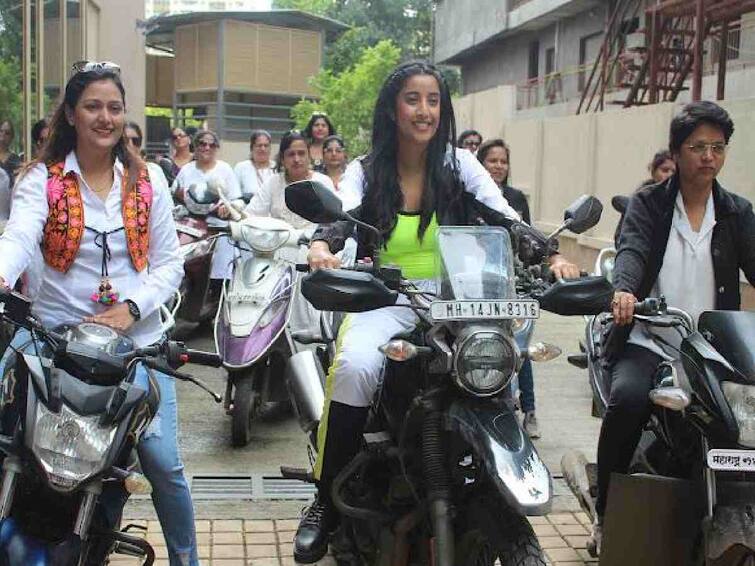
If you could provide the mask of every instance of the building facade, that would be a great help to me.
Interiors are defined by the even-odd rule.
[[[145,0],[145,12],[147,17],[151,17],[155,15],[171,13],[180,13],[202,11],[223,11],[228,10],[236,11],[269,9],[270,5],[270,0]]]
[[[440,0],[435,16],[434,54],[436,62],[461,66],[464,95],[473,95],[500,88],[505,99],[502,104],[510,115],[533,117],[573,114],[577,109],[606,36],[605,32],[617,6],[628,6],[620,23],[622,33],[626,33],[627,55],[621,62],[632,68],[632,58],[639,60],[638,50],[645,44],[647,32],[645,10],[655,2],[613,0]],[[727,49],[727,98],[748,98],[755,89],[755,52],[749,49],[755,40],[755,14],[750,13],[731,23]],[[715,37],[706,41],[703,95],[715,99],[716,81],[714,74],[720,49]],[[613,109],[618,107],[623,95],[621,69],[617,67]],[[682,93],[678,100],[684,100],[690,95]]]
[[[69,77],[72,64],[80,60],[113,61],[121,67],[121,75],[126,91],[127,110],[130,119],[144,124],[145,86],[145,43],[143,31],[144,3],[118,0],[62,0],[54,2],[42,2],[38,0],[21,0],[16,21],[22,29],[22,43],[19,47],[22,64],[23,108],[21,144],[26,155],[31,155],[31,125],[38,120],[49,116],[59,102],[62,91]]]

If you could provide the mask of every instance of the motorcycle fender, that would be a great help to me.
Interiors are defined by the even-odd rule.
[[[512,508],[525,515],[542,515],[548,513],[551,507],[553,490],[551,477],[547,468],[540,458],[529,438],[522,430],[514,413],[506,409],[465,399],[454,402],[446,413],[446,426],[448,430],[456,432],[469,444],[484,467],[484,471],[492,483]]]
[[[704,519],[703,524],[703,530],[705,537],[705,545],[706,557],[711,560],[715,560],[719,558],[728,550],[736,546],[742,546],[755,553],[755,521],[753,521],[753,505],[743,503],[736,505],[720,505],[716,506],[713,517]]]

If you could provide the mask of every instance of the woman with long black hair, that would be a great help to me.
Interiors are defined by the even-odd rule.
[[[491,209],[511,218],[518,218],[489,174],[469,151],[454,148],[456,138],[454,114],[447,85],[437,68],[426,62],[410,62],[398,66],[386,80],[379,94],[374,113],[371,152],[363,159],[351,163],[339,185],[339,195],[355,217],[379,228],[384,242],[380,254],[382,262],[399,265],[404,276],[423,288],[435,278],[435,246],[439,225],[474,225]],[[315,469],[318,485],[318,496],[302,519],[295,538],[294,552],[297,562],[314,563],[327,552],[328,535],[337,524],[338,517],[330,497],[331,482],[357,452],[368,409],[380,382],[384,358],[377,348],[396,334],[413,329],[418,319],[409,308],[388,307],[367,312],[347,315],[340,328],[336,355],[329,371],[323,416],[318,432],[318,459]],[[309,258],[311,268],[337,268],[340,262],[333,252],[340,250],[351,231],[347,222],[320,227],[313,237]],[[359,258],[375,256],[379,244],[370,232],[357,229]],[[556,254],[549,259],[553,270],[558,277],[578,276],[578,269]]]

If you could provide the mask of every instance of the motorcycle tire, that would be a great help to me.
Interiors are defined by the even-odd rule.
[[[457,534],[456,555],[455,564],[461,566],[493,566],[497,564],[504,566],[546,566],[546,559],[533,530],[526,518],[517,514],[508,507],[503,505],[495,506],[499,499],[495,497],[479,497],[473,499],[465,508],[466,519],[461,533]]]
[[[235,384],[234,389],[231,430],[231,442],[234,447],[244,447],[250,442],[252,431],[252,422],[256,408],[258,393],[254,388],[254,380],[252,376],[248,376],[237,380]]]

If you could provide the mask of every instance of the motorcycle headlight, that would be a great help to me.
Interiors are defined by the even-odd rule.
[[[478,330],[461,337],[458,343],[454,363],[457,384],[463,389],[477,396],[490,396],[496,394],[505,388],[513,377],[517,363],[518,354],[513,342],[500,333],[492,330]]]
[[[39,401],[36,409],[35,422],[33,434],[32,451],[39,461],[47,474],[51,484],[62,489],[71,489],[84,480],[101,469],[116,432],[116,426],[103,428],[99,424],[99,415],[83,416],[77,414],[63,404],[59,414],[51,412]]]
[[[283,245],[288,241],[289,235],[289,230],[262,230],[246,225],[241,227],[243,240],[249,244],[255,250],[264,253],[270,253]]]
[[[755,448],[755,386],[744,385],[728,381],[723,381],[722,386],[723,392],[726,399],[738,424],[739,432],[738,443],[746,447]]]

